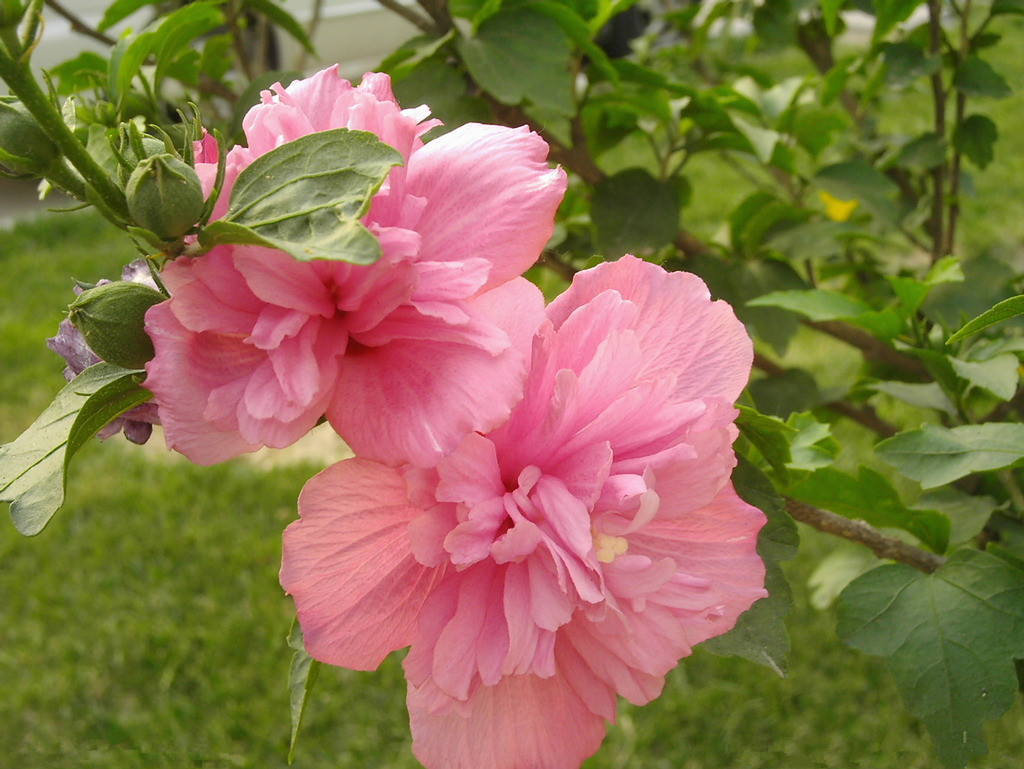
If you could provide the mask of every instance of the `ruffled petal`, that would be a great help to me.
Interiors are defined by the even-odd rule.
[[[563,198],[567,183],[565,171],[549,169],[545,161],[548,149],[545,141],[525,127],[513,129],[494,125],[467,124],[430,142],[410,157],[406,182],[407,193],[428,200],[414,228],[423,234],[421,258],[427,261],[457,261],[475,257],[487,259],[492,264],[486,287],[494,287],[520,275],[537,260],[553,229],[554,213]]]
[[[577,769],[583,761],[598,749],[605,734],[605,720],[594,714],[577,692],[561,677],[540,678],[534,675],[504,676],[495,686],[479,687],[464,709],[453,708],[442,714],[432,715],[429,711],[430,694],[410,685],[407,700],[409,709],[414,753],[427,769]]]
[[[307,482],[298,500],[300,519],[286,527],[280,580],[283,587],[294,598],[307,650],[316,660],[360,670],[375,669],[388,653],[411,644],[422,605],[445,571],[424,567],[413,558],[409,546],[409,523],[423,511],[407,502],[404,479],[394,470],[356,457],[334,465]]]
[[[698,399],[716,399],[732,403],[737,398],[748,380],[753,357],[751,341],[729,305],[722,301],[712,302],[706,285],[695,275],[682,272],[669,272],[631,256],[626,256],[616,262],[603,264],[577,274],[569,289],[551,303],[547,313],[557,327],[567,320],[574,310],[607,290],[614,290],[641,310],[634,328],[644,354],[645,367],[643,376],[650,378],[671,377],[675,380],[674,398],[679,401]]]
[[[453,450],[464,437],[473,431],[486,432],[504,420],[521,393],[525,370],[521,356],[512,347],[495,357],[477,348],[451,342],[396,340],[382,347],[349,351],[342,365],[339,389],[326,414],[332,425],[356,453],[391,465],[406,461],[428,467]]]

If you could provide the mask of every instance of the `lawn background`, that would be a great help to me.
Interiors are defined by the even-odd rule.
[[[68,502],[42,534],[29,540],[18,535],[5,515],[0,529],[0,765],[40,768],[285,767],[289,732],[287,633],[293,610],[277,583],[281,530],[295,516],[294,501],[302,483],[326,463],[314,454],[272,466],[243,459],[212,468],[196,468],[153,445],[141,450],[118,438],[88,446],[72,466]],[[834,639],[834,610],[811,609],[804,583],[827,544],[804,527],[801,555],[787,567],[796,595],[789,626],[794,648],[787,678],[742,660],[718,658],[699,649],[668,677],[664,696],[644,709],[623,704],[604,746],[585,769],[854,769],[929,769],[940,766],[920,723],[906,714],[882,662],[850,651]],[[38,414],[61,385],[62,362],[45,348],[71,295],[71,276],[86,281],[115,276],[132,254],[130,246],[93,215],[57,214],[0,234],[0,442],[10,441]],[[399,769],[419,766],[411,756],[400,663],[394,654],[376,674],[324,669],[316,687],[293,765],[299,769]],[[962,243],[966,254],[1020,254],[1024,240],[1024,136],[1015,128],[1024,109],[1024,74],[1018,60],[1020,46],[1003,43],[1000,56],[1015,93],[1011,99],[980,104],[1002,128],[996,164],[976,179],[978,197],[967,202]],[[695,204],[687,213],[689,227],[707,237],[720,225],[720,213],[742,199],[744,183],[711,159],[692,164]],[[1024,711],[1019,697],[1010,714],[986,729],[991,752],[971,765],[988,769],[1019,769],[1024,755]],[[899,112],[912,115],[915,94],[901,100]]]

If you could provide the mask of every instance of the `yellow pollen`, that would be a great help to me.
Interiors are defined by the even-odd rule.
[[[597,558],[599,562],[607,564],[612,562],[616,557],[627,552],[628,548],[628,541],[624,538],[602,533],[594,533],[594,544]]]

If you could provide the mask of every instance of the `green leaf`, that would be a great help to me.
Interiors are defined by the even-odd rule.
[[[98,25],[98,30],[104,31],[126,18],[138,10],[146,6],[158,4],[162,0],[116,0],[106,8],[101,20]]]
[[[701,646],[714,654],[739,656],[772,669],[782,677],[786,671],[786,658],[790,649],[790,643],[784,620],[792,607],[791,590],[779,563],[795,556],[800,541],[795,524],[786,511],[784,502],[761,472],[741,458],[733,474],[732,480],[738,494],[745,501],[763,511],[768,521],[759,534],[757,550],[766,567],[765,587],[770,595],[755,602],[749,610],[740,616],[734,628],[724,635],[705,641]]]
[[[1024,15],[1024,0],[993,0],[990,11],[991,15],[1004,14],[1009,14]]]
[[[972,384],[988,391],[1004,400],[1009,400],[1016,393],[1020,378],[1018,370],[1021,363],[1015,354],[1005,353],[983,361],[966,361],[950,357],[950,363],[958,375]]]
[[[972,756],[987,750],[980,733],[981,725],[1002,715],[1015,701],[1017,685],[1013,659],[1024,657],[1024,574],[998,558],[977,550],[963,549],[955,552],[944,566],[930,576],[902,564],[881,566],[856,579],[841,594],[837,633],[847,645],[869,654],[884,657],[909,711],[924,720],[940,758],[947,767],[963,767]]]
[[[916,8],[922,4],[923,0],[874,0],[874,7],[876,18],[876,23],[873,35],[873,40],[878,41],[896,25],[908,19]]]
[[[38,534],[64,502],[67,470],[70,460],[88,439],[118,416],[149,399],[152,394],[140,386],[141,372],[128,370],[102,362],[87,369],[65,386],[32,425],[14,441],[0,447],[0,501],[10,502],[10,513],[16,529],[26,537]]]
[[[847,161],[822,168],[814,178],[815,182],[828,193],[841,200],[858,200],[878,218],[883,221],[893,223],[899,218],[894,201],[899,189],[896,184],[874,167],[863,161]]]
[[[839,12],[845,0],[819,0],[823,18],[825,23],[827,34],[831,37],[836,34]]]
[[[297,619],[294,619],[288,637],[288,645],[294,651],[289,674],[289,683],[291,722],[291,733],[287,760],[290,765],[293,761],[298,735],[313,686],[318,676],[322,663],[312,658],[305,650],[302,631]]]
[[[917,499],[917,506],[926,509],[933,509],[946,515],[951,520],[950,543],[955,546],[969,541],[980,533],[995,511],[999,508],[999,504],[991,497],[965,493],[953,487],[947,486],[927,491]]]
[[[926,171],[941,165],[946,159],[946,144],[935,132],[926,132],[903,146],[897,156],[896,161],[898,165],[916,171]]]
[[[932,75],[940,70],[942,62],[941,57],[929,54],[921,47],[908,42],[886,43],[880,46],[885,64],[885,81],[893,88],[902,89],[911,85],[915,80]]]
[[[1009,96],[1012,92],[1005,79],[994,70],[989,63],[977,57],[972,56],[964,60],[957,68],[953,78],[953,85],[965,94],[972,96],[985,96],[995,98],[1002,98]]]
[[[807,411],[818,406],[824,401],[814,377],[802,369],[792,368],[775,375],[752,381],[749,386],[749,392],[757,407],[762,412],[788,419],[794,412]]]
[[[769,164],[781,136],[777,131],[757,126],[737,116],[733,116],[732,121],[736,128],[748,141],[754,154],[762,164]]]
[[[1019,295],[1000,302],[987,311],[978,316],[966,324],[946,341],[948,345],[977,333],[991,326],[1020,315],[1024,314],[1024,295]]]
[[[672,242],[678,231],[679,204],[676,191],[673,185],[655,179],[644,169],[630,168],[603,179],[594,187],[591,212],[597,246],[606,256],[617,258],[626,253],[646,252],[658,249]]]
[[[190,52],[192,42],[200,36],[223,23],[223,15],[218,7],[219,2],[205,1],[188,4],[156,20],[134,39],[123,39],[113,47],[108,73],[108,86],[121,108],[130,92],[132,80],[139,74],[143,64],[152,55],[156,63],[153,79],[154,88],[158,85],[181,51]]]
[[[372,263],[381,255],[379,242],[359,221],[369,208],[371,199],[392,167],[402,163],[401,154],[369,133],[341,128],[308,135],[282,145],[259,157],[239,174],[232,190],[228,212],[224,219],[212,222],[200,233],[200,240],[206,247],[222,243],[237,243],[261,245],[284,250],[298,260],[327,259],[362,264]]]
[[[456,42],[457,49],[472,77],[484,89],[504,104],[517,105],[525,102],[568,118],[575,113],[570,65],[571,49],[566,34],[555,20],[538,12],[525,9],[500,11],[484,21],[472,37],[459,37]]]
[[[957,413],[956,408],[949,397],[938,383],[934,382],[920,384],[895,381],[881,381],[869,385],[870,389],[883,393],[900,401],[916,407],[935,410],[952,416]]]
[[[822,468],[809,475],[789,490],[791,496],[815,506],[826,509],[852,519],[859,519],[877,527],[899,528],[912,534],[934,551],[940,553],[944,552],[948,544],[950,520],[937,511],[909,509],[901,500],[898,493],[885,477],[872,469],[861,466],[856,478],[833,468]]]
[[[788,425],[798,432],[792,440],[790,447],[792,458],[789,468],[800,470],[814,470],[832,464],[840,452],[839,444],[831,433],[831,426],[816,419],[812,413],[792,413],[787,421]]]
[[[993,146],[998,139],[999,135],[997,126],[989,117],[973,113],[956,126],[953,136],[954,147],[961,152],[978,167],[983,169],[994,159]]]
[[[533,0],[523,6],[553,19],[588,58],[592,66],[615,84],[619,84],[619,76],[606,53],[593,41],[590,27],[586,21],[568,6],[551,0]]]
[[[924,488],[932,488],[946,484],[973,473],[1005,468],[1013,465],[1024,457],[1024,424],[1006,423],[988,423],[948,428],[929,424],[919,429],[903,432],[878,444],[875,450],[878,457],[907,476],[920,482]]]
[[[277,27],[281,29],[294,39],[308,52],[312,55],[316,54],[313,44],[302,24],[283,7],[272,0],[245,0],[246,8],[254,10],[263,15]]]
[[[792,461],[789,444],[790,438],[798,433],[795,429],[776,417],[762,414],[751,408],[738,405],[739,413],[736,422],[741,434],[757,449],[774,470],[784,476],[788,475],[787,465]]]
[[[824,321],[851,318],[873,310],[870,305],[839,292],[820,289],[814,289],[805,291],[776,291],[748,302],[749,306],[769,306],[783,308],[804,316],[813,321]]]

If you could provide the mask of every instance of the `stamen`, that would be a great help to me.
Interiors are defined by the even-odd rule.
[[[628,543],[625,537],[619,537],[603,533],[594,533],[594,545],[598,561],[602,563],[608,564],[612,563],[617,556],[625,554],[628,549]]]

